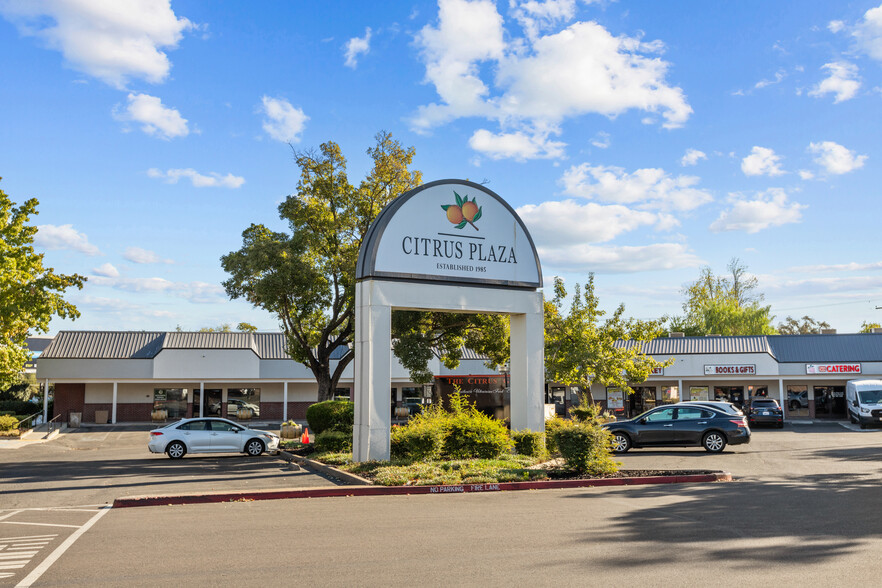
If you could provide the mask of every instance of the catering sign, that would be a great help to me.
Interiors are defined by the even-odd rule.
[[[356,271],[356,279],[380,278],[401,280],[473,283],[507,287],[538,288],[542,285],[541,269],[534,244],[522,220],[506,201],[484,186],[463,180],[443,180],[426,184],[401,195],[383,209],[366,234],[360,250]]]
[[[861,363],[847,363],[845,364],[806,364],[806,374],[861,374]]]
[[[756,366],[752,364],[735,364],[733,365],[704,365],[704,371],[705,375],[756,375]]]

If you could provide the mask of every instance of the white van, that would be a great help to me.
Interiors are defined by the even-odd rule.
[[[852,423],[859,423],[862,429],[871,423],[882,424],[882,380],[852,380],[847,382],[846,391],[846,402],[849,419]]]

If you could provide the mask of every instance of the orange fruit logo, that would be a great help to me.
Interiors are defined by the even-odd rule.
[[[463,229],[468,224],[472,226],[477,231],[479,230],[475,223],[482,217],[482,208],[477,205],[474,196],[470,202],[468,195],[463,199],[459,194],[454,191],[456,204],[441,205],[441,207],[446,213],[448,221],[455,225],[455,229]]]

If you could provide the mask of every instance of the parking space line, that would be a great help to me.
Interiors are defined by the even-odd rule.
[[[0,521],[0,524],[26,525],[59,527],[77,528],[81,527],[79,525],[57,524],[41,523],[29,522],[7,521]]]
[[[13,577],[16,572],[12,571],[24,568],[39,551],[57,537],[57,533],[49,535],[21,536],[0,539],[0,579]]]
[[[42,576],[63,554],[76,540],[88,530],[102,517],[110,511],[111,507],[104,507],[84,524],[75,531],[57,548],[26,577],[16,585],[16,588],[28,588]]]

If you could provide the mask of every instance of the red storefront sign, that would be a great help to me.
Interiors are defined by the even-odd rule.
[[[806,374],[861,374],[861,363],[851,363],[849,364],[806,364]]]

